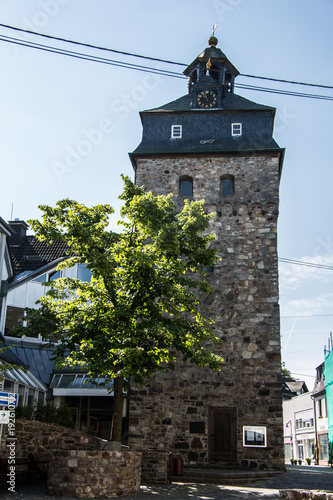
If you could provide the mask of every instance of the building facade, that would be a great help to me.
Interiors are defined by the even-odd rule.
[[[288,463],[289,459],[299,460],[304,466],[310,459],[312,464],[315,464],[316,450],[315,418],[314,413],[314,406],[312,397],[312,393],[306,392],[283,402],[284,430],[284,437],[285,459]]]
[[[154,449],[179,454],[186,463],[214,463],[255,468],[284,468],[279,312],[277,225],[279,202],[279,184],[284,152],[272,138],[275,109],[255,103],[234,94],[234,81],[238,74],[237,70],[217,46],[217,39],[211,36],[208,46],[184,72],[188,79],[188,94],[156,109],[141,112],[143,131],[142,142],[130,156],[135,170],[136,183],[156,195],[172,193],[176,207],[181,208],[186,197],[192,200],[204,199],[207,212],[215,213],[209,230],[217,236],[215,242],[221,258],[213,269],[206,269],[213,291],[201,297],[200,307],[204,314],[214,319],[214,332],[224,343],[211,348],[225,359],[220,372],[181,363],[170,364],[168,371],[156,374],[145,386],[132,385],[129,405],[129,444],[137,449]]]
[[[0,217],[0,237],[6,237],[5,243],[0,238],[0,246],[3,250],[0,259],[2,289],[6,292],[2,298],[2,311],[0,333],[4,346],[11,347],[0,353],[0,360],[17,367],[6,370],[0,388],[5,391],[18,393],[18,404],[22,406],[33,406],[39,401],[52,398],[57,406],[65,402],[72,412],[76,430],[92,432],[104,439],[109,439],[110,435],[113,409],[113,401],[112,384],[102,387],[97,387],[87,381],[87,374],[79,370],[60,370],[55,367],[54,349],[46,348],[48,341],[43,331],[36,337],[27,336],[17,337],[14,329],[21,321],[26,307],[37,308],[36,301],[47,293],[48,288],[45,284],[61,277],[74,278],[84,281],[90,281],[91,273],[84,265],[80,264],[61,270],[57,269],[58,264],[66,258],[68,248],[61,242],[56,241],[50,245],[32,235],[27,235],[28,226],[24,220],[17,220],[6,223]],[[124,442],[126,438],[125,429],[126,425],[127,407],[125,401],[124,408]],[[101,376],[101,383],[105,379]]]
[[[326,382],[325,377],[326,372],[325,368],[326,360],[316,368],[316,374],[315,383],[312,396],[314,402],[316,437],[317,437],[316,452],[317,461],[319,465],[327,465],[330,457],[329,446],[328,408],[327,405]]]

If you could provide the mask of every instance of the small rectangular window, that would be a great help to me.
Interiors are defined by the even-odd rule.
[[[233,195],[234,193],[234,187],[233,180],[231,179],[226,179],[221,181],[221,192],[222,196]]]
[[[182,138],[182,125],[172,125],[171,130],[171,138]]]
[[[193,194],[193,182],[189,180],[181,180],[180,183],[180,195],[183,196],[192,196]]]
[[[240,123],[232,123],[231,130],[232,128],[232,136],[241,136],[242,134],[242,124]]]

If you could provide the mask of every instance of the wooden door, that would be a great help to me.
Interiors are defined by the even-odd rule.
[[[236,446],[237,442],[236,415],[236,408],[209,407],[209,412],[209,460],[212,461],[219,461],[236,462],[237,457]]]

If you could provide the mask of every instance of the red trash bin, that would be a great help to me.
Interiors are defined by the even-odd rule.
[[[184,463],[183,459],[179,458],[174,458],[173,463],[174,461],[174,468],[173,466],[174,471],[173,471],[175,476],[182,476],[184,471]]]

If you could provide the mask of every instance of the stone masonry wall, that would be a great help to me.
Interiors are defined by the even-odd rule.
[[[210,346],[225,359],[220,372],[179,363],[170,363],[168,371],[156,374],[146,386],[132,385],[130,398],[129,445],[139,450],[147,448],[174,452],[182,457],[186,463],[206,463],[211,460],[212,440],[216,439],[212,434],[212,424],[209,419],[211,408],[234,408],[236,417],[237,455],[234,465],[263,468],[284,468],[283,445],[278,275],[277,234],[277,222],[279,198],[279,153],[242,156],[191,157],[187,156],[141,159],[137,160],[136,182],[155,194],[173,193],[176,205],[181,208],[183,201],[179,194],[179,178],[186,175],[193,178],[193,200],[205,199],[205,210],[216,213],[211,222],[211,230],[216,236],[215,242],[221,258],[208,278],[214,291],[201,297],[201,311],[215,320],[214,333],[224,340],[222,345]],[[267,427],[267,448],[243,447],[243,425]],[[222,197],[220,193],[220,178],[225,175],[234,175],[235,190],[234,195]]]
[[[137,494],[140,490],[141,478],[141,454],[132,452],[97,451],[73,450],[66,451],[56,451],[52,453],[48,479],[48,492],[52,495],[66,496],[80,498],[99,498],[112,497]]]
[[[52,450],[66,450],[70,449],[85,450],[96,450],[100,449],[102,441],[98,438],[89,435],[85,435],[79,432],[54,424],[36,421],[20,420],[15,421],[15,437],[17,438],[15,446],[15,454],[17,458],[27,458],[30,453],[36,456],[44,455],[49,456]],[[6,458],[8,453],[7,442],[7,437],[8,427],[3,425],[3,434],[0,447],[0,458]]]

